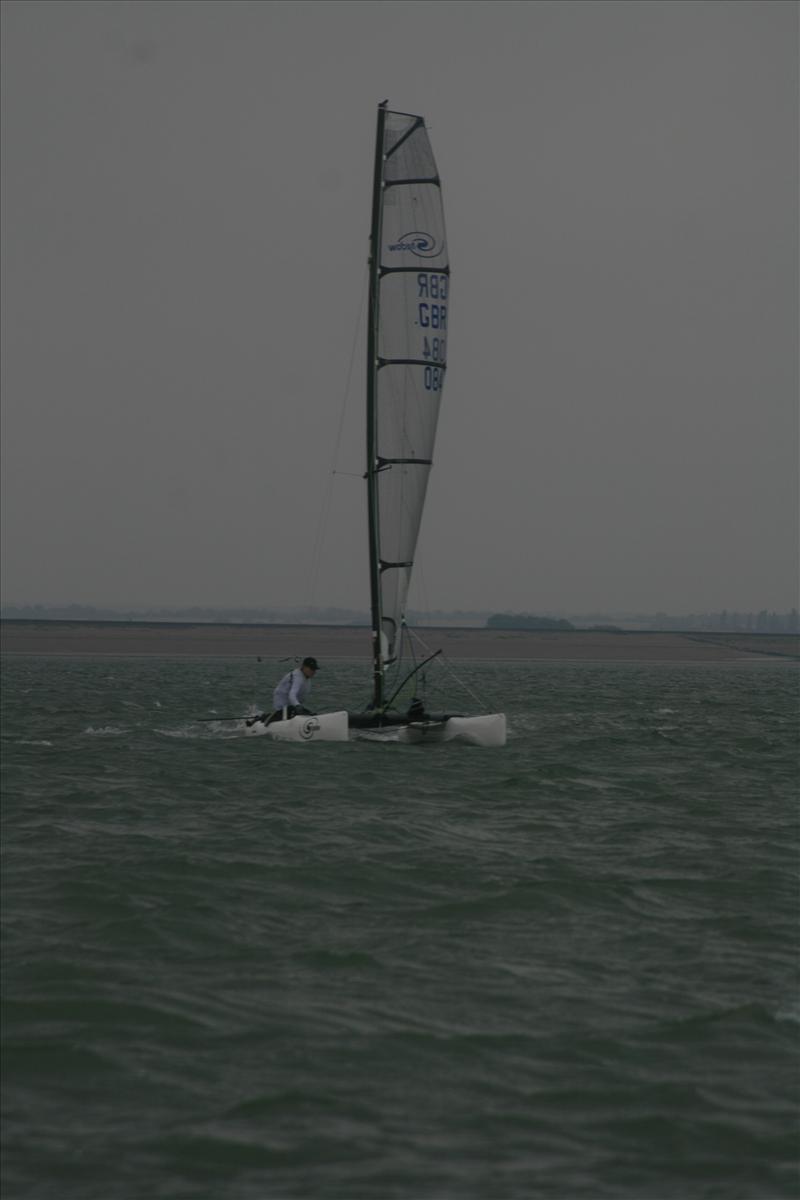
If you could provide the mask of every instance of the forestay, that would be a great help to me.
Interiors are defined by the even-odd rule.
[[[422,117],[380,110],[373,209],[370,305],[370,343],[368,383],[368,477],[370,481],[370,534],[374,629],[381,632],[378,672],[397,657],[399,636],[411,575],[430,468],[445,375],[449,298],[449,268],[440,181]]]

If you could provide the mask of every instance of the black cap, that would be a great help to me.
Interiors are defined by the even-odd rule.
[[[319,669],[318,661],[313,657],[307,657],[303,660],[302,667],[308,667],[315,671]]]

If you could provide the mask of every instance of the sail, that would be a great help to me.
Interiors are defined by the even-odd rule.
[[[430,469],[446,367],[449,299],[449,269],[440,181],[423,118],[382,110],[378,125],[371,275],[371,343],[368,396],[371,408],[368,474],[371,479],[373,584],[373,619],[379,625],[381,665],[392,662],[398,654],[398,642],[412,570]]]

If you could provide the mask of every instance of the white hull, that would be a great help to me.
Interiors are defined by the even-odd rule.
[[[503,713],[469,717],[451,717],[444,721],[435,723],[415,722],[403,727],[401,740],[411,743],[461,741],[469,744],[487,747],[502,746],[506,745],[506,720]]]
[[[432,720],[366,730],[355,730],[355,736],[370,740],[390,741],[406,744],[439,744],[453,741],[484,747],[498,747],[506,745],[506,719],[503,713],[470,717],[448,717],[442,720]],[[342,711],[311,716],[298,716],[266,725],[261,720],[246,728],[249,736],[261,736],[276,740],[300,743],[312,741],[332,741],[341,742],[349,740],[348,714]]]
[[[424,744],[431,745],[454,741],[484,747],[498,747],[506,745],[506,716],[501,713],[470,717],[449,717],[439,721],[412,722],[401,726],[388,726],[371,730],[358,730],[357,736],[370,740],[389,741],[407,744]]]
[[[260,720],[248,728],[248,735],[265,736],[273,740],[297,742],[322,741],[348,741],[348,717],[345,711],[313,715],[301,715],[285,720],[273,722],[267,725]]]

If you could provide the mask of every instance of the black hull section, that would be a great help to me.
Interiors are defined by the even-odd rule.
[[[421,724],[419,716],[410,717],[406,714],[395,713],[391,712],[382,714],[369,712],[348,713],[348,724],[351,729],[388,729],[407,726],[411,724],[417,725]],[[422,723],[439,723],[447,721],[450,717],[462,714],[448,713],[426,713]]]

